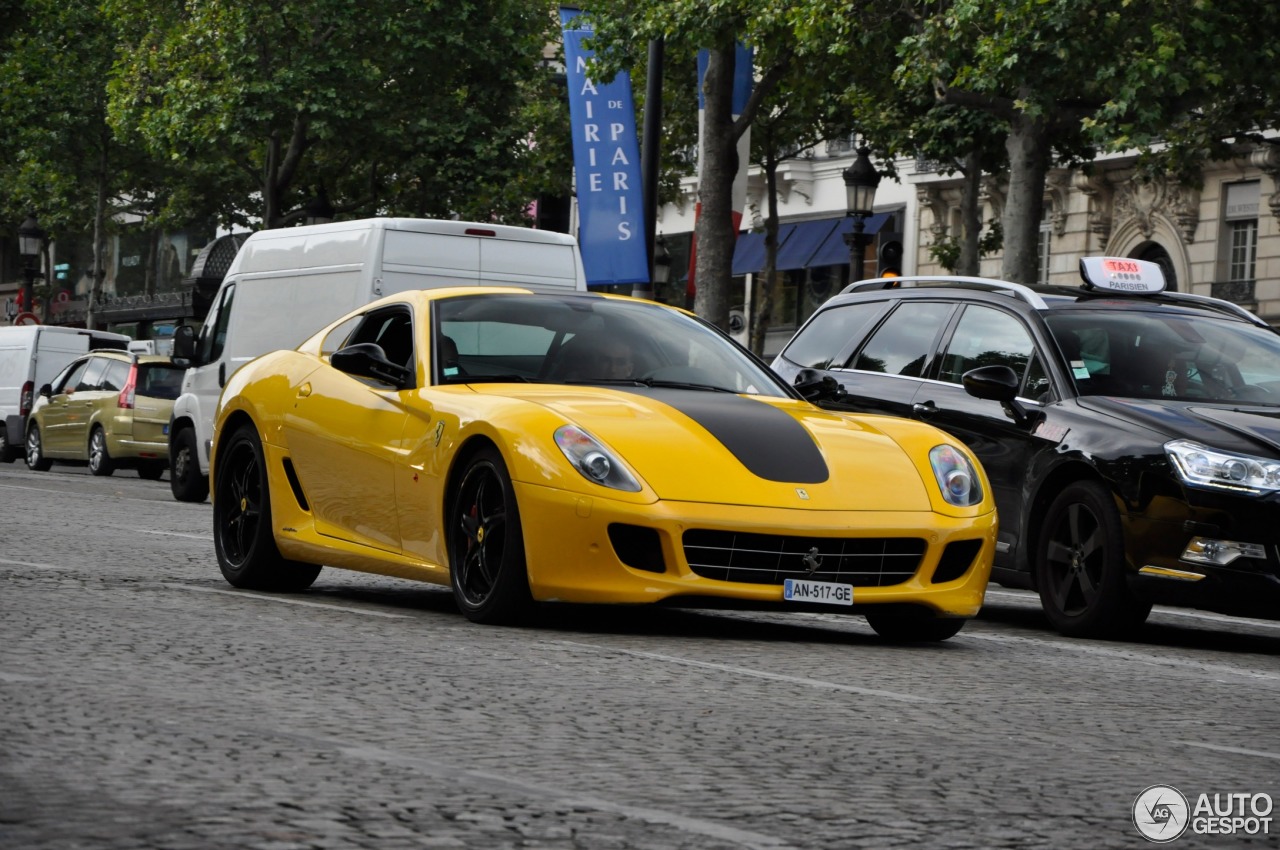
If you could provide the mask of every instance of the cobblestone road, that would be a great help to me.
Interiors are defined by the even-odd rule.
[[[166,482],[145,482],[126,471],[104,480],[67,467],[32,474],[19,464],[0,467],[0,505],[6,530],[0,554],[0,849],[19,850],[398,848],[982,848],[1147,846],[1130,821],[1133,798],[1147,786],[1170,783],[1187,795],[1263,792],[1280,799],[1280,625],[1191,612],[1158,611],[1134,643],[1071,641],[1048,631],[1033,596],[993,587],[984,616],[943,646],[907,647],[882,644],[860,618],[806,614],[710,614],[637,609],[553,609],[533,629],[484,628],[463,620],[442,588],[326,569],[310,592],[289,598],[234,591],[218,575],[209,529],[210,506],[173,503]],[[1280,810],[1269,836],[1183,835],[1174,847],[1280,846]]]

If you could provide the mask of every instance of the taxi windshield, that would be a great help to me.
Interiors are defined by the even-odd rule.
[[[1280,405],[1280,335],[1265,328],[1205,315],[1176,315],[1137,311],[1106,313],[1095,310],[1065,310],[1045,316],[1080,395],[1104,395],[1137,398],[1160,398],[1215,403]]]

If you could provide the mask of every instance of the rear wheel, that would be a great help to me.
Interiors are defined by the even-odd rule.
[[[193,428],[181,428],[174,437],[169,461],[171,490],[175,499],[186,502],[203,502],[209,495],[209,484],[207,476],[201,474],[197,454],[197,444]]]
[[[90,472],[96,476],[111,476],[115,469],[115,463],[111,457],[108,449],[104,429],[99,426],[94,428],[90,436],[88,453],[89,457],[88,462]]]
[[[28,428],[26,438],[26,449],[25,458],[27,466],[34,471],[48,471],[52,465],[52,461],[45,457],[43,453],[41,436],[39,428],[35,423],[31,423]]]
[[[926,611],[895,612],[878,612],[872,611],[865,614],[868,623],[879,636],[887,640],[897,642],[936,642],[946,640],[959,633],[967,620],[955,618],[940,618]]]
[[[0,421],[0,463],[11,463],[17,456],[15,449],[9,442],[7,434],[7,427]]]
[[[1090,481],[1079,481],[1067,486],[1051,504],[1044,521],[1035,566],[1038,591],[1047,617],[1056,629],[1065,635],[1102,638],[1120,636],[1143,624],[1152,606],[1135,598],[1128,587],[1120,517],[1110,493],[1100,484]]]
[[[163,476],[168,464],[164,461],[140,461],[137,467],[137,473],[140,478],[147,480],[158,480]]]
[[[533,611],[533,601],[529,587],[520,517],[509,475],[498,452],[491,448],[480,451],[469,462],[460,480],[451,503],[449,522],[449,555],[451,584],[456,603],[466,618],[478,623],[507,624],[522,621]]]
[[[213,510],[215,549],[222,574],[229,583],[239,588],[289,592],[303,591],[313,583],[322,567],[283,558],[276,545],[272,527],[268,478],[261,442],[253,426],[245,424],[232,434],[219,452]]]

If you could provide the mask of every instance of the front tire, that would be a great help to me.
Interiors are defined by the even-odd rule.
[[[174,437],[169,461],[171,490],[175,500],[186,502],[202,502],[209,496],[209,486],[208,477],[200,473],[195,434],[192,428],[187,427],[180,430]]]
[[[41,435],[37,425],[33,422],[28,428],[26,439],[26,447],[25,460],[28,468],[34,471],[48,471],[52,466],[52,461],[45,457],[43,453]]]
[[[94,428],[91,434],[89,442],[88,459],[89,471],[96,476],[111,476],[115,470],[115,464],[110,455],[108,448],[104,429],[99,426]]]
[[[958,618],[941,618],[924,611],[898,612],[883,612],[869,611],[865,615],[869,625],[883,639],[894,642],[940,642],[953,637],[960,632],[967,620]]]
[[[213,515],[215,549],[222,574],[229,583],[238,588],[286,592],[302,591],[311,585],[321,570],[321,566],[285,559],[277,548],[272,527],[268,478],[261,442],[253,425],[244,425],[233,433],[219,452]]]
[[[1067,486],[1051,504],[1042,527],[1035,566],[1037,585],[1043,608],[1052,625],[1065,636],[1108,638],[1121,636],[1141,626],[1149,613],[1152,604],[1135,599],[1127,584],[1123,536],[1119,514],[1111,495],[1101,484],[1091,481],[1079,481]]]
[[[455,489],[449,511],[449,554],[451,586],[457,606],[471,622],[490,624],[510,624],[526,620],[534,606],[529,586],[521,524],[513,487],[502,458],[496,450],[487,447],[471,458]]]

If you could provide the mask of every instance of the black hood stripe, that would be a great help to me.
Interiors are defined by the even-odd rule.
[[[817,484],[829,479],[829,470],[821,453],[809,432],[792,416],[766,403],[732,394],[662,388],[626,387],[626,391],[651,397],[678,410],[698,423],[720,442],[753,474],[766,480],[802,484]]]

